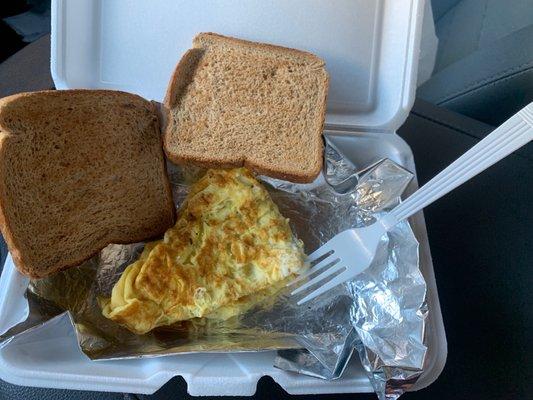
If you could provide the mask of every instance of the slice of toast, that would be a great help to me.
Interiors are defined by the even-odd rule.
[[[165,118],[164,135],[164,147],[168,158],[177,164],[189,163],[211,168],[227,168],[244,166],[258,173],[296,182],[310,182],[320,173],[323,160],[323,146],[322,135],[326,106],[326,98],[329,80],[323,61],[314,55],[302,51],[226,37],[211,33],[202,33],[195,37],[192,49],[185,54],[177,66],[169,85],[164,103]]]
[[[0,99],[0,228],[17,267],[24,275],[39,278],[80,263],[89,258],[110,243],[131,243],[157,237],[174,224],[175,214],[170,185],[167,178],[158,121],[151,103],[135,95],[121,92],[98,90],[71,90],[27,93]]]

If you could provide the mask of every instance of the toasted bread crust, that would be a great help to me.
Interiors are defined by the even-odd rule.
[[[163,103],[163,107],[171,108],[176,105],[176,98],[184,89],[184,88],[189,82],[199,60],[204,53],[203,49],[194,48],[188,50],[179,61],[174,70],[169,83]]]
[[[311,183],[315,178],[309,179],[309,175],[301,175],[290,171],[284,172],[255,164],[245,159],[240,161],[224,163],[217,160],[201,159],[197,157],[177,156],[167,154],[167,158],[175,164],[178,165],[193,165],[208,169],[225,169],[243,167],[255,172],[258,175],[263,175],[271,177],[296,183]],[[319,174],[322,168],[322,163],[315,172],[315,177]]]
[[[203,46],[202,41],[208,41],[210,40],[221,41],[238,46],[251,47],[259,50],[280,52],[294,56],[305,58],[309,61],[317,64],[317,67],[321,67],[325,66],[325,62],[319,57],[309,52],[272,44],[255,42],[237,38],[226,36],[211,32],[206,32],[200,33],[193,38],[193,46],[196,48],[202,48]]]

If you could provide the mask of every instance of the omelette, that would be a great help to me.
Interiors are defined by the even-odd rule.
[[[133,332],[143,334],[157,327],[193,318],[217,315],[217,310],[232,310],[245,299],[275,286],[304,267],[303,243],[293,236],[288,220],[282,216],[266,190],[246,168],[227,170],[208,170],[203,177],[190,187],[190,191],[179,211],[175,226],[167,230],[162,240],[147,243],[139,259],[126,268],[112,290],[111,298],[100,300],[104,316],[121,324]]]

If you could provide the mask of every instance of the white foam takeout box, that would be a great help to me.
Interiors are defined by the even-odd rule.
[[[191,45],[192,38],[199,32],[210,31],[241,38],[278,44],[310,51],[325,59],[331,78],[325,132],[342,152],[356,165],[363,167],[386,156],[414,172],[415,166],[410,148],[395,132],[405,120],[413,103],[424,0],[241,0],[151,1],[53,0],[52,5],[52,40],[51,71],[57,89],[80,88],[110,88],[136,93],[148,99],[162,100],[170,75],[181,56]],[[293,394],[316,393],[369,392],[372,388],[356,356],[341,379],[330,382],[282,371],[273,367],[274,352],[219,354],[196,354],[118,361],[90,361],[78,348],[73,331],[66,322],[40,330],[24,340],[14,340],[0,350],[0,378],[19,385],[104,391],[153,393],[174,376],[183,376],[192,395],[253,395],[259,378],[269,375],[288,392]],[[425,372],[414,388],[425,387],[437,378],[445,363],[447,347],[423,215],[419,213],[410,220],[420,244],[420,264],[428,285],[429,322],[426,332],[428,347]],[[24,291],[28,281],[15,270],[11,257],[7,257],[0,283],[0,332],[25,319],[27,308]],[[417,188],[414,181],[408,190]]]

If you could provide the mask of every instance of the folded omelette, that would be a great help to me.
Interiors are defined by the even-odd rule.
[[[157,327],[197,317],[216,315],[217,310],[227,309],[239,304],[240,300],[270,288],[301,269],[304,264],[303,245],[293,235],[287,219],[282,216],[266,190],[245,167],[228,170],[210,170],[192,186],[190,192],[179,211],[176,225],[165,232],[164,239],[147,244],[139,259],[127,267],[113,288],[111,298],[100,300],[104,316],[123,325],[135,333],[143,334]]]

